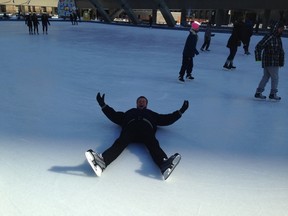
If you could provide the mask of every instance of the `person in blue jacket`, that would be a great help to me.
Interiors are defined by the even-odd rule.
[[[186,40],[186,42],[183,51],[182,61],[182,65],[179,73],[179,77],[178,78],[180,82],[184,82],[184,76],[186,71],[186,79],[191,80],[195,78],[192,75],[193,66],[194,66],[193,60],[194,56],[199,54],[199,53],[196,47],[198,39],[198,38],[197,32],[199,31],[200,23],[196,21],[194,21],[191,26],[190,32]]]
[[[143,143],[148,150],[153,160],[158,166],[162,172],[163,165],[168,158],[166,154],[160,146],[159,142],[155,136],[157,130],[157,126],[167,126],[172,124],[177,121],[188,108],[189,102],[185,100],[181,108],[169,114],[159,114],[147,108],[148,101],[146,97],[142,96],[138,97],[136,103],[137,107],[129,110],[125,112],[120,111],[116,111],[108,105],[104,101],[105,94],[101,95],[99,92],[96,98],[103,112],[107,117],[110,120],[114,123],[122,127],[122,129],[119,137],[115,140],[114,144],[104,151],[102,154],[94,153],[94,157],[95,157],[102,170],[102,171],[117,158],[130,143],[135,142]]]

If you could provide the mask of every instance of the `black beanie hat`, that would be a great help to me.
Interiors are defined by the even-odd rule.
[[[139,99],[144,98],[146,101],[148,105],[148,99],[144,96],[139,96],[137,99],[137,103]]]
[[[282,21],[278,21],[277,23],[277,27],[280,28],[284,27],[284,22]]]

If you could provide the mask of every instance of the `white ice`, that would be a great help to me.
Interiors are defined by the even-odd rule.
[[[228,55],[226,44],[229,34],[217,34],[212,39],[210,52],[202,52],[194,58],[195,65],[193,73],[195,80],[181,84],[176,81],[181,64],[182,51],[188,32],[163,29],[155,29],[91,23],[81,23],[76,27],[67,22],[52,22],[48,35],[29,35],[24,22],[0,22],[1,71],[0,78],[0,216],[80,216],[92,215],[107,216],[121,215],[150,216],[288,216],[288,88],[287,57],[285,67],[280,70],[279,94],[282,98],[281,102],[255,101],[253,97],[262,73],[261,62],[254,62],[254,55],[246,56],[241,46],[235,58],[236,71],[223,71],[222,67]],[[106,93],[106,103],[118,110],[123,111],[135,106],[136,96],[145,95],[149,100],[149,108],[160,113],[169,113],[179,109],[186,98],[191,105],[181,119],[171,126],[159,128],[157,137],[168,156],[178,152],[183,156],[181,162],[167,181],[162,180],[161,174],[142,144],[131,144],[104,172],[101,178],[96,177],[85,159],[84,153],[89,147],[101,153],[119,136],[120,128],[105,117],[94,98],[97,92]],[[250,48],[251,53],[262,36],[253,36]],[[199,32],[198,50],[203,42],[203,32]],[[287,53],[288,39],[283,38],[284,47]],[[270,87],[269,82],[265,94],[269,95]]]

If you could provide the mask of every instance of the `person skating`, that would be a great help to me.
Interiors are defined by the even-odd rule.
[[[32,18],[33,26],[34,34],[37,34],[35,33],[39,34],[38,26],[39,24],[38,18],[36,14],[34,13],[33,12]]]
[[[280,21],[275,23],[272,29],[271,33],[265,35],[258,43],[255,48],[255,57],[256,61],[262,61],[263,75],[258,86],[256,90],[255,97],[261,99],[266,99],[266,96],[262,95],[265,89],[265,86],[271,77],[271,88],[269,98],[275,100],[281,100],[281,97],[277,96],[278,88],[279,77],[278,72],[279,72],[279,68],[284,66],[284,58],[285,54],[283,48],[281,37],[282,33],[284,29],[284,23]]]
[[[103,112],[107,117],[110,120],[114,123],[122,127],[120,135],[115,141],[113,145],[104,151],[101,155],[89,150],[85,153],[87,158],[92,157],[100,167],[100,170],[96,171],[94,170],[99,177],[103,170],[117,158],[130,143],[135,142],[143,143],[148,150],[153,160],[160,169],[162,174],[166,176],[167,166],[167,162],[179,163],[181,156],[177,153],[168,158],[166,154],[162,149],[156,137],[155,136],[158,126],[165,126],[170,125],[177,121],[188,108],[189,103],[186,99],[180,109],[169,114],[159,114],[147,108],[148,101],[146,97],[142,96],[138,97],[136,103],[136,108],[132,108],[125,112],[116,111],[105,103],[104,98],[105,94],[102,95],[98,92],[96,99],[100,106]]]
[[[226,45],[230,52],[229,55],[226,60],[225,64],[223,65],[223,69],[227,70],[234,69],[236,68],[234,64],[233,65],[234,58],[237,52],[238,46],[241,46],[241,42],[243,42],[243,28],[244,24],[242,20],[240,19],[234,23],[234,27],[233,28],[232,33],[228,40],[227,45]]]
[[[208,22],[208,23],[205,30],[204,38],[204,42],[201,48],[201,51],[210,51],[209,48],[211,40],[211,36],[212,37],[216,34],[212,34],[211,22]]]
[[[191,26],[190,32],[186,40],[182,55],[182,65],[179,73],[179,77],[178,78],[180,82],[184,82],[184,76],[186,71],[186,79],[191,80],[195,78],[192,75],[193,65],[193,60],[194,56],[199,54],[199,53],[196,47],[198,39],[197,31],[198,32],[199,31],[200,23],[196,21],[194,21]]]
[[[32,19],[31,14],[27,14],[25,18],[25,23],[28,27],[28,30],[30,35],[33,34],[32,24],[33,26],[32,21]]]
[[[45,33],[48,34],[48,25],[50,25],[49,18],[48,20],[48,16],[45,12],[43,15],[42,13],[41,20],[42,24],[43,34]]]
[[[248,55],[252,54],[249,51],[249,47],[251,38],[253,34],[253,22],[249,19],[248,18],[245,22],[244,27],[244,45],[243,43],[244,54]]]

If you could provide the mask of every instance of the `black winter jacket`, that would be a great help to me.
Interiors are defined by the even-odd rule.
[[[192,30],[190,30],[190,33],[187,38],[186,41],[183,51],[183,56],[190,57],[194,57],[194,56],[199,54],[199,53],[196,47],[198,39],[198,36],[196,32]]]
[[[104,113],[108,118],[109,119],[116,124],[120,125],[123,129],[127,128],[129,124],[133,122],[138,120],[143,121],[150,125],[155,132],[156,132],[157,128],[157,126],[167,126],[172,124],[178,120],[181,116],[181,113],[178,111],[168,114],[159,114],[151,110],[147,109],[141,109],[133,108],[125,112],[117,111],[116,111],[112,108],[110,106],[106,105],[102,110]]]
[[[244,29],[244,25],[243,22],[235,22],[234,25],[231,36],[229,38],[227,43],[227,47],[230,48],[238,48],[236,47],[241,46],[241,42],[245,43],[244,36],[244,32],[245,34],[243,27]]]

